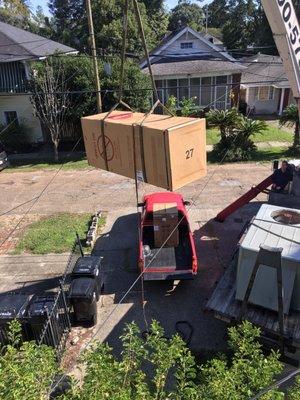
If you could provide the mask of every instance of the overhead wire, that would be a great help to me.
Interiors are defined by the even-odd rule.
[[[120,306],[143,276],[150,266],[160,253],[168,241],[184,219],[185,217],[184,215],[178,222],[167,238],[159,248],[155,254],[144,267],[143,269],[118,302],[95,331],[91,337],[88,341],[80,350],[77,359],[90,345],[118,308]],[[198,194],[192,198],[192,204],[187,209],[187,213],[195,206],[195,202],[200,196],[204,191],[208,185],[218,169],[223,163],[230,149],[228,149],[223,156],[220,161],[217,167],[208,178]],[[51,388],[51,392],[57,387],[64,377],[62,376],[60,381],[57,382],[55,386]],[[233,141],[233,142],[237,139],[237,135]],[[223,95],[219,99],[225,96]],[[49,391],[49,396],[51,393]]]
[[[30,206],[25,212],[16,224],[10,231],[6,236],[0,243],[0,248],[4,245],[21,224],[32,209],[55,179],[63,167],[66,162],[67,161],[64,161],[52,177],[37,196],[34,199],[30,200],[34,202],[30,205]],[[75,150],[82,138],[80,137],[72,148],[71,153]]]
[[[242,85],[268,84],[285,82],[288,82],[288,79],[277,78],[272,80],[249,81],[243,82],[244,81],[232,83],[211,84],[199,85],[195,85],[195,87],[199,86],[208,87],[218,87],[235,86],[239,84]],[[97,90],[71,90],[69,91],[65,91],[43,92],[43,94],[92,94],[97,93]],[[150,92],[154,90],[151,88],[125,88],[122,90],[127,91],[135,92],[147,91]],[[32,95],[30,92],[28,93],[0,94],[0,97],[19,96],[28,96]],[[182,86],[169,86],[159,87],[158,90],[167,89],[188,88],[188,85],[184,85]],[[117,89],[103,89],[99,91],[102,93],[117,93],[120,91]],[[249,74],[256,75],[258,74],[249,72]],[[264,76],[263,74],[259,76]]]
[[[294,371],[293,371],[283,378],[279,380],[278,380],[271,385],[266,388],[262,390],[257,394],[249,399],[250,400],[257,400],[272,390],[279,388],[280,386],[294,377],[300,374],[300,368],[299,368]]]

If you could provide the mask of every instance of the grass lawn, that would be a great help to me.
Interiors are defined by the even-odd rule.
[[[14,250],[14,254],[20,254],[24,252],[43,255],[44,254],[69,252],[71,249],[75,239],[76,230],[77,231],[84,247],[85,241],[84,241],[92,215],[87,213],[81,214],[59,213],[42,219],[30,225],[27,229]],[[105,225],[105,219],[103,216],[99,221],[99,227]]]
[[[271,147],[267,148],[259,148],[254,154],[251,160],[245,161],[242,162],[270,162],[275,160],[279,160],[295,158],[295,155],[291,154],[289,150],[285,147]],[[219,163],[220,159],[217,160],[212,157],[211,152],[209,152],[207,157],[208,161],[208,163],[215,164]],[[300,156],[296,156],[297,159]]]
[[[39,161],[31,162],[18,160],[13,162],[9,167],[3,170],[3,172],[21,172],[19,171],[28,172],[38,170],[54,170],[58,169],[61,165],[62,161],[56,163],[51,161],[43,163]],[[80,160],[75,160],[69,161],[65,163],[62,169],[65,170],[73,170],[84,169],[88,168],[88,164],[86,159],[82,159]]]
[[[258,134],[253,137],[253,139],[255,143],[262,142],[272,142],[276,141],[281,142],[285,142],[292,143],[293,139],[293,134],[284,130],[284,129],[274,126],[268,124],[266,129],[262,134]],[[210,128],[208,129],[207,130],[207,144],[210,145],[216,144],[219,140],[219,133],[218,129],[214,128]]]

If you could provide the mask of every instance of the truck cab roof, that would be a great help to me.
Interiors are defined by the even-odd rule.
[[[145,207],[147,212],[153,212],[154,204],[176,203],[177,209],[182,212],[185,213],[186,211],[184,206],[183,199],[182,195],[176,193],[168,192],[158,192],[149,195],[145,195],[144,197]]]

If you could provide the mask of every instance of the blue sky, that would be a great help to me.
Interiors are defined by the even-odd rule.
[[[41,5],[43,9],[45,14],[48,14],[48,9],[47,4],[48,0],[31,0],[30,3],[33,12],[39,4],[40,5]],[[178,1],[179,0],[165,0],[168,9],[171,9],[177,5]],[[203,5],[211,2],[213,0],[205,0],[202,2],[192,1],[194,2],[200,4],[198,5]]]

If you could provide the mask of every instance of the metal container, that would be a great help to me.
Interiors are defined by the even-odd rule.
[[[97,286],[96,282],[93,278],[83,277],[74,279],[71,284],[69,294],[69,299],[73,307],[74,312],[74,316],[75,322],[82,323],[88,323],[92,325],[95,325],[97,321],[97,298],[96,294],[97,290]]]
[[[40,339],[45,327],[46,322],[49,318],[49,326],[48,335],[45,339],[47,344],[53,347],[57,347],[60,342],[62,335],[62,330],[60,324],[59,318],[59,314],[57,309],[55,299],[55,295],[51,295],[35,296],[31,299],[30,304],[28,308],[28,322],[31,328],[32,338],[38,342]]]
[[[16,319],[20,322],[21,326],[21,332],[23,340],[29,340],[30,338],[29,328],[27,322],[27,310],[29,302],[30,296],[25,294],[15,293],[7,294],[0,296],[0,344],[5,345],[9,343],[8,332],[9,332],[9,328],[8,324]]]
[[[298,210],[263,204],[253,221],[240,246],[237,273],[237,279],[236,300],[243,300],[261,243],[270,247],[283,248],[282,257],[283,293],[284,312],[288,313],[290,309],[300,311],[300,228],[299,220],[300,214]],[[261,265],[258,271],[249,300],[250,303],[261,306],[268,309],[278,311],[277,286],[277,273],[275,269],[270,267]]]
[[[91,256],[87,256],[85,257],[80,257],[77,261],[72,272],[72,279],[80,277],[89,277],[95,279],[97,287],[96,296],[98,301],[103,290],[104,284],[100,275],[101,261],[101,257]]]

